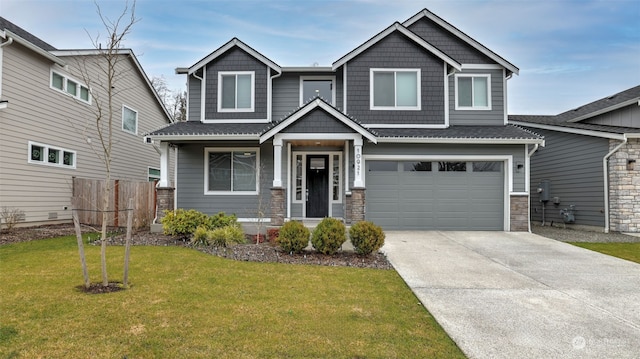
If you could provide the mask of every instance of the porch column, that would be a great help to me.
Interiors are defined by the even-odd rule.
[[[161,188],[169,188],[169,164],[170,160],[169,151],[169,143],[164,141],[160,143],[160,180],[157,186]]]
[[[354,187],[359,188],[364,187],[363,175],[364,173],[363,166],[364,168],[364,161],[362,155],[362,137],[354,139]]]
[[[282,149],[283,141],[276,135],[273,141],[274,153],[274,157],[273,180],[273,187],[278,188],[282,187]]]

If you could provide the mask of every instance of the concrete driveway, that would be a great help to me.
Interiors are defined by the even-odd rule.
[[[529,233],[483,232],[404,232],[387,232],[383,251],[398,272],[420,300],[469,358],[640,358],[640,264],[618,259]]]

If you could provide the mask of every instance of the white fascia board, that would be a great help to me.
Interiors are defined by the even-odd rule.
[[[283,73],[292,72],[296,73],[299,72],[318,72],[322,73],[325,72],[329,73],[333,73],[335,72],[333,68],[332,67],[316,66],[311,66],[307,67],[283,67],[281,68]]]
[[[399,137],[383,137],[378,139],[378,143],[417,143],[426,144],[430,143],[437,144],[501,144],[499,145],[508,144],[544,144],[544,139],[480,139],[458,138],[421,138]]]
[[[46,58],[62,67],[66,66],[66,62],[61,59],[57,56],[51,52],[49,52],[37,46],[23,38],[15,34],[8,30],[5,30],[5,36],[14,39],[15,42],[20,44]]]
[[[237,46],[252,56],[278,72],[281,73],[283,69],[278,65],[269,59],[242,42],[242,41],[236,38],[234,38],[195,64],[188,68],[188,73],[189,75],[195,72],[213,60],[226,52],[235,46]]]
[[[396,22],[375,36],[335,62],[332,66],[333,70],[335,70],[360,54],[393,32],[398,31],[408,37],[413,41],[438,57],[459,71],[462,69],[462,65],[458,62],[442,52],[409,30],[400,23]]]
[[[584,135],[588,136],[597,137],[620,140],[624,139],[625,135],[621,134],[617,134],[590,130],[571,128],[559,126],[541,124],[518,121],[509,121],[509,124],[511,124],[519,126],[536,128],[555,131],[574,134]]]
[[[640,106],[640,98],[635,98],[615,105],[596,111],[580,116],[567,121],[568,122],[578,122],[590,118],[609,112],[628,106],[636,104]]]
[[[425,9],[424,9],[401,24],[408,27],[422,18],[426,17],[458,37],[473,47],[493,60],[500,64],[513,73],[519,74],[519,69],[514,65],[504,59],[455,27],[433,13]]]
[[[372,129],[381,128],[385,128],[404,129],[408,128],[415,129],[419,128],[424,129],[444,129],[450,127],[446,124],[362,124],[363,127]]]
[[[149,136],[145,136],[152,140],[163,141],[209,141],[216,140],[214,141],[229,140],[258,140],[260,135],[242,134],[230,134],[228,135],[169,135]]]

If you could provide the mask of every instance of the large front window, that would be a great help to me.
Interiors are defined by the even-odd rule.
[[[259,153],[258,149],[240,149],[226,150],[210,148],[205,150],[205,194],[257,194],[259,181]]]
[[[491,110],[490,82],[490,75],[470,75],[460,74],[456,76],[456,110]]]
[[[223,112],[250,112],[254,110],[254,72],[219,72],[218,77],[218,111]]]
[[[396,69],[392,70],[386,69],[372,69],[370,73],[371,91],[370,96],[371,110],[420,110],[420,73],[420,69]]]

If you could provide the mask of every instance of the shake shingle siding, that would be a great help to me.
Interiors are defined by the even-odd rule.
[[[201,121],[201,81],[192,76],[188,76],[188,113],[188,121]]]
[[[322,110],[316,109],[311,112],[288,127],[280,132],[287,133],[325,133],[329,134],[334,133],[352,133],[355,131],[342,122],[336,121],[334,117],[329,115]]]
[[[287,73],[274,79],[272,87],[273,93],[272,120],[279,121],[295,110],[299,107],[299,97],[300,89],[299,91],[300,74],[295,74]]]
[[[234,48],[217,58],[206,66],[206,82],[205,89],[206,93],[205,102],[205,118],[209,120],[222,119],[267,119],[267,68],[265,64],[259,61],[239,48]],[[254,112],[225,112],[221,113],[217,112],[218,102],[218,73],[221,71],[231,71],[235,72],[244,71],[254,71],[255,90],[254,99]]]
[[[444,66],[442,60],[417,46],[413,41],[398,33],[393,33],[347,63],[347,69],[347,112],[364,124],[444,124]],[[401,69],[406,68],[413,69],[417,68],[421,69],[421,110],[370,110],[370,68],[378,68]]]
[[[480,75],[491,74],[491,110],[455,110],[456,81],[454,76],[449,77],[449,99],[450,125],[503,125],[505,121],[504,86],[503,75],[503,70],[465,70],[460,74],[476,74]]]

